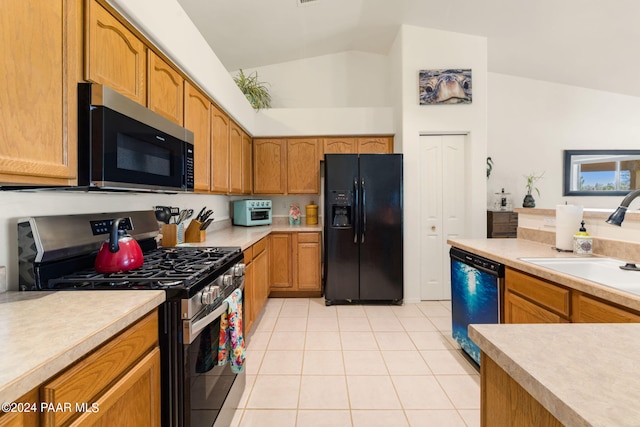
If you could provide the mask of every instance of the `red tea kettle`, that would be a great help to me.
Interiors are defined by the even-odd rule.
[[[116,218],[113,222],[110,232],[109,239],[103,242],[100,248],[95,261],[95,270],[101,273],[112,273],[130,270],[141,267],[144,261],[142,251],[137,241],[123,230],[119,230],[119,224],[125,218]]]

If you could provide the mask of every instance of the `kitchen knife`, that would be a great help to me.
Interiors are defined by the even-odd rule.
[[[204,206],[201,210],[196,217],[196,221],[197,220],[201,222],[202,222],[202,217],[206,210],[206,206]]]
[[[203,222],[207,221],[212,214],[213,214],[213,210],[207,210],[203,215],[201,218],[201,222]]]
[[[206,230],[212,222],[213,220],[213,218],[209,218],[211,219],[207,219],[200,227],[200,230]]]

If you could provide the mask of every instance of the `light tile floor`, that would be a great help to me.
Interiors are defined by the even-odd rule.
[[[456,343],[450,338],[451,324],[451,301],[428,301],[400,306],[343,305],[326,307],[322,298],[302,299],[282,299],[270,298],[247,338],[246,388],[234,419],[235,427],[315,427],[319,426],[336,427],[403,427],[450,427],[480,426],[480,380],[477,367],[464,356]]]

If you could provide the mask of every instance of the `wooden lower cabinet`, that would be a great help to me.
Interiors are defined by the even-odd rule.
[[[291,237],[292,233],[273,233],[269,236],[270,242],[270,289],[283,288],[293,288],[293,281],[291,257]]]
[[[268,296],[269,282],[269,263],[268,238],[265,237],[244,251],[244,261],[246,266],[245,275],[245,295],[243,307],[244,309],[243,317],[244,331],[246,333],[250,331],[253,324],[257,318],[265,303]]]
[[[481,359],[481,420],[480,424],[484,427],[503,427],[507,426],[530,427],[562,427],[563,425],[545,408],[490,358],[482,352]]]
[[[0,426],[117,426],[130,425],[151,427],[160,425],[160,352],[158,344],[158,314],[155,310],[67,369],[24,396],[21,401],[37,404],[38,413],[9,413],[0,416]]]
[[[572,321],[576,323],[635,323],[640,322],[640,313],[634,311],[584,294],[575,290],[572,300],[573,307],[572,317]]]
[[[291,233],[271,233],[271,281],[270,296],[279,297],[307,297],[320,296],[322,291],[321,276],[321,236],[319,232],[295,232]]]
[[[528,323],[566,323],[570,321],[526,299],[521,297],[514,293],[506,290],[504,300],[505,323],[519,324]]]
[[[562,323],[569,322],[571,297],[569,289],[539,278],[507,267],[505,273],[504,314],[504,323]]]
[[[39,403],[39,390],[36,388],[15,401],[18,404],[29,404],[29,411],[4,412],[0,412],[0,427],[35,427],[39,426],[39,412],[40,408]],[[34,403],[37,405],[36,408],[32,408]]]

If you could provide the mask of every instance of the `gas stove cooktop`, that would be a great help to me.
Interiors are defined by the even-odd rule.
[[[238,247],[173,247],[154,249],[144,254],[144,265],[138,269],[117,273],[99,273],[92,269],[87,269],[49,280],[49,289],[144,289],[189,288],[212,274],[224,272],[228,265],[242,250]]]

